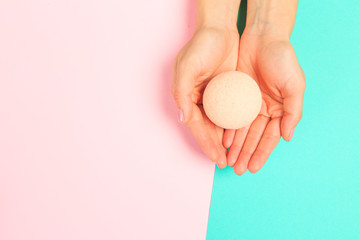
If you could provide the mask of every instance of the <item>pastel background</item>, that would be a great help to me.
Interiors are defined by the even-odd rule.
[[[214,166],[200,151],[188,130],[177,122],[177,112],[170,94],[170,85],[172,78],[172,62],[180,48],[189,38],[194,26],[195,2],[179,0],[175,1],[158,0],[154,1],[78,0],[46,1],[1,0],[0,5],[0,240],[16,240],[169,239],[205,239],[214,170]]]
[[[173,59],[180,48],[189,39],[194,28],[195,14],[195,0],[154,1],[72,0],[55,1],[35,0],[31,1],[3,0],[0,4],[0,240],[97,239],[267,239],[360,239],[360,150],[359,146],[360,84],[358,73],[360,50],[359,44],[360,4],[355,1],[300,2],[296,26],[291,40],[307,78],[307,88],[304,107],[304,116],[291,143],[281,142],[263,169],[255,175],[236,176],[230,167],[224,170],[216,169],[213,189],[214,166],[200,151],[188,130],[177,123],[177,111],[170,95],[171,71]]]
[[[291,143],[281,141],[264,167],[254,175],[248,172],[240,177],[236,176],[231,168],[224,170],[216,169],[207,235],[207,239],[243,239],[247,240],[312,239],[317,240],[360,239],[360,126],[360,79],[359,75],[360,63],[359,27],[360,23],[360,2],[351,0],[341,1],[332,0],[328,1],[299,1],[298,13],[295,27],[291,40],[295,48],[300,63],[304,69],[307,81],[303,117]]]

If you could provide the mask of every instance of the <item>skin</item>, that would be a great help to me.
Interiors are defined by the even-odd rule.
[[[180,121],[187,125],[197,140],[204,153],[213,161],[216,162],[219,168],[223,168],[227,166],[227,161],[226,157],[227,149],[223,146],[222,141],[224,129],[216,126],[208,119],[204,113],[202,105],[202,96],[205,88],[210,79],[222,72],[236,70],[238,58],[239,35],[236,26],[237,14],[240,1],[226,0],[198,0],[197,27],[195,32],[192,38],[179,53],[175,61],[174,70],[174,80],[172,86],[172,93],[180,112]]]
[[[282,136],[285,140],[290,141],[293,136],[295,128],[302,116],[302,106],[305,87],[305,78],[304,73],[298,62],[295,52],[289,40],[295,22],[297,1],[276,0],[272,1],[258,0],[249,0],[248,7],[247,25],[240,41],[239,56],[237,69],[250,75],[258,84],[262,93],[263,102],[260,113],[251,125],[239,130],[225,130],[223,141],[225,147],[230,147],[227,157],[229,166],[234,166],[235,173],[239,175],[245,173],[247,169],[253,173],[257,172],[264,164]]]
[[[238,2],[233,1],[209,0],[199,0],[198,5],[198,27],[193,37],[181,51],[177,57],[174,69],[174,80],[172,90],[175,99],[179,108],[183,113],[183,122],[188,125],[205,153],[222,168],[227,165],[234,166],[235,174],[242,175],[248,168],[251,173],[257,172],[264,164],[282,136],[285,140],[290,141],[294,133],[295,128],[302,116],[302,105],[305,88],[305,76],[298,62],[293,48],[289,40],[294,24],[296,15],[297,1],[293,0],[248,0],[247,23],[239,44],[233,43],[239,40],[233,32],[236,27],[236,18],[230,14],[232,7],[237,6],[236,15],[238,11]],[[258,84],[262,93],[263,101],[260,113],[251,125],[237,130],[223,130],[211,123],[203,113],[201,103],[202,93],[208,81],[220,72],[234,70],[235,68],[250,75]],[[230,148],[224,163],[224,156],[228,147]],[[211,22],[214,18],[217,22]]]

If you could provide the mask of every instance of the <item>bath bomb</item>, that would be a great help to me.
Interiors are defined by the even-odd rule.
[[[251,123],[260,112],[262,102],[262,98],[260,90],[256,82],[247,74],[237,71],[232,71],[228,72],[225,72],[218,75],[211,80],[206,87],[203,96],[203,104],[204,110],[209,119],[216,125],[225,129],[239,129]]]

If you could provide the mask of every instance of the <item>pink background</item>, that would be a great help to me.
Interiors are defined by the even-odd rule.
[[[172,62],[177,52],[190,36],[194,27],[195,5],[189,1],[179,0],[131,1],[105,0],[66,0],[58,1],[36,0],[29,1],[13,0],[3,0],[0,4],[0,234],[0,240],[85,239],[205,239],[213,176],[214,166],[200,151],[188,130],[177,122],[177,112],[169,91],[172,78]]]

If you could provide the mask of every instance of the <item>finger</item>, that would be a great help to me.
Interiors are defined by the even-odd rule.
[[[216,144],[217,143],[220,145],[222,154],[224,154],[224,155],[226,159],[227,149],[228,148],[223,147],[221,144],[223,137],[224,133],[224,129],[213,124],[214,125],[216,129],[217,140]],[[226,167],[227,163],[227,161],[225,161],[225,166],[223,165],[220,166],[218,165],[219,168],[223,168]]]
[[[192,113],[192,117],[187,124],[190,130],[198,142],[200,146],[203,151],[212,161],[217,163],[219,168],[223,168],[226,167],[226,156],[224,152],[220,141],[217,145],[216,140],[212,135],[208,125],[202,114],[200,109],[195,103],[192,107],[193,111]]]
[[[233,143],[232,144],[227,155],[227,164],[232,167],[234,166],[237,159],[241,150],[247,134],[249,129],[249,126],[243,128],[236,130],[236,131]]]
[[[249,162],[248,166],[249,172],[254,173],[261,169],[270,155],[271,152],[273,151],[280,139],[280,118],[275,118],[277,119],[272,119],[267,125],[263,135],[258,145]]]
[[[283,117],[281,121],[281,134],[286,141],[291,141],[296,126],[299,122],[302,117],[303,100],[305,88],[305,77],[300,67],[299,74],[297,74],[297,79],[295,82],[298,84],[296,86],[288,87],[282,90],[284,100],[283,101],[284,113]]]
[[[222,142],[223,146],[227,149],[230,147],[233,142],[235,136],[236,130],[232,129],[226,129],[223,136]]]
[[[174,77],[172,85],[172,94],[179,110],[179,117],[181,122],[186,123],[190,120],[193,110],[192,94],[194,86],[195,71],[193,66],[191,65],[189,61],[185,60],[176,60],[174,67]]]
[[[217,126],[213,123],[210,120],[206,115],[204,110],[202,106],[199,106],[199,108],[201,112],[205,123],[209,133],[210,137],[214,142],[217,148],[217,150],[221,156],[226,156],[227,149],[222,146],[221,142],[223,137],[224,129]],[[219,168],[223,168],[226,167],[226,162],[225,160],[225,164],[222,162],[216,161]]]
[[[269,120],[269,118],[262,115],[259,115],[250,126],[249,131],[247,135],[243,146],[234,167],[234,170],[236,174],[241,175],[246,172],[248,164],[249,161],[257,146]]]
[[[218,141],[221,143],[223,140],[224,136],[224,132],[225,132],[223,128],[219,127],[214,124],[213,124],[215,127],[218,138]],[[222,147],[226,150],[228,149],[224,146]]]

